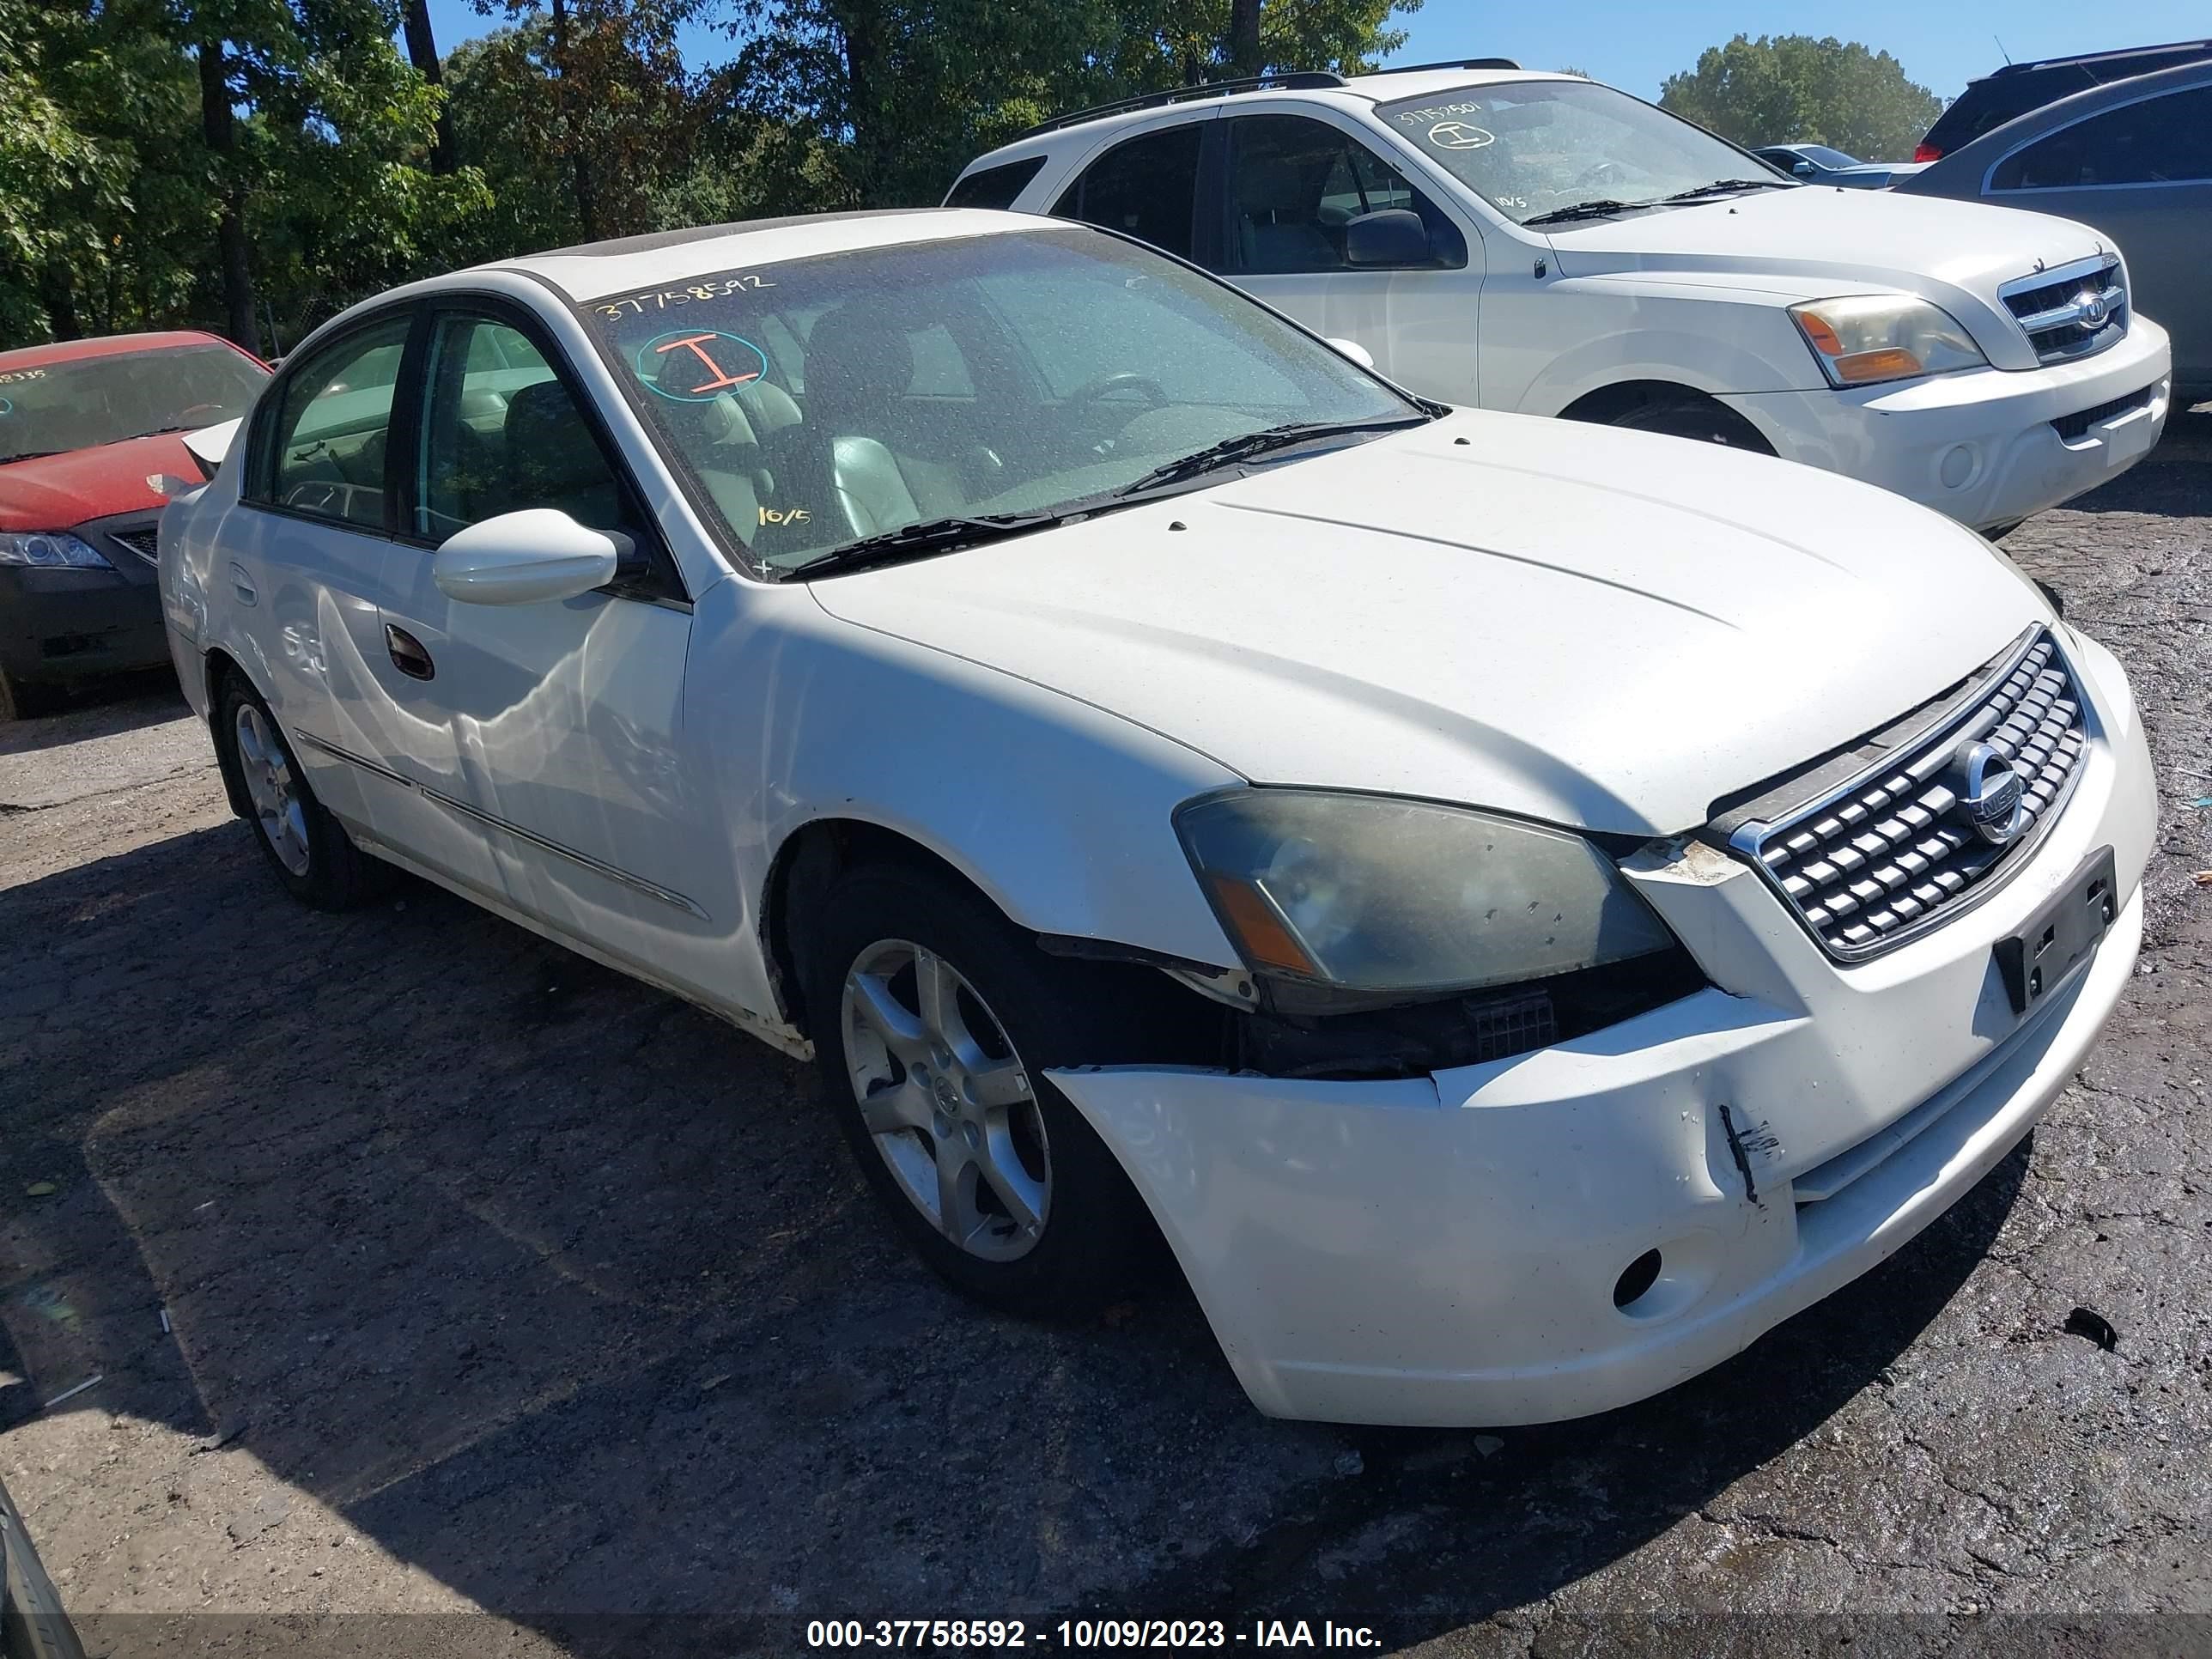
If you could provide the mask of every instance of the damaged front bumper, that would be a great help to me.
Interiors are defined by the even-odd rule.
[[[1714,986],[1607,1029],[1528,1054],[1397,1081],[1313,1081],[1157,1067],[1058,1071],[1054,1079],[1114,1149],[1155,1212],[1239,1377],[1261,1410],[1279,1416],[1409,1425],[1504,1425],[1569,1419],[1641,1399],[1707,1369],[1887,1257],[1955,1201],[2025,1135],[2082,1060],[2128,981],[2142,928],[2140,882],[2156,822],[2149,755],[2123,675],[2100,647],[2069,640],[2100,726],[2071,800],[2024,866],[1952,923],[1855,967],[1832,962],[1747,866],[1697,844],[1630,865],[1631,878],[1697,958]],[[2098,947],[2022,1018],[2014,1013],[1996,951],[2107,848],[2118,874],[2118,913]]]

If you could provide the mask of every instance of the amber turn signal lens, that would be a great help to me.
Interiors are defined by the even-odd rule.
[[[1230,924],[1252,963],[1318,979],[1321,971],[1264,896],[1249,881],[1217,870],[1207,873],[1222,915]]]
[[[1833,363],[1838,378],[1846,383],[1886,380],[1919,375],[1924,369],[1920,359],[1910,351],[1900,348],[1884,348],[1837,356]]]

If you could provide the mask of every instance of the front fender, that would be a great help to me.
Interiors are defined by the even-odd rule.
[[[828,616],[803,588],[738,584],[727,617],[701,616],[694,648],[708,685],[744,686],[744,696],[707,693],[696,705],[708,749],[722,759],[757,753],[758,775],[726,781],[751,798],[761,838],[748,862],[750,892],[758,895],[787,841],[807,824],[828,818],[864,821],[906,837],[956,867],[1024,929],[1126,945],[1192,962],[1232,969],[1239,961],[1200,889],[1171,826],[1173,809],[1191,796],[1243,781],[1215,761],[1120,717],[994,669]],[[714,665],[744,663],[743,672],[726,677]]]
[[[1498,399],[1485,403],[1530,414],[1556,415],[1590,392],[1632,381],[1665,381],[1710,393],[1815,389],[1826,382],[1785,309],[1793,296],[1692,283],[1664,283],[1609,277],[1563,278],[1529,300],[1553,309],[1549,316],[1528,318],[1531,331],[1516,330],[1510,317],[1485,317],[1485,334],[1528,343],[1503,350]]]

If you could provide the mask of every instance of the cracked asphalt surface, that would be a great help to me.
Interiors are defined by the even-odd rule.
[[[2212,411],[2183,418],[2134,474],[2014,533],[2007,550],[2126,661],[2146,713],[2164,805],[2140,972],[2100,1049],[2030,1141],[1894,1261],[1700,1380],[1601,1419],[1483,1437],[1273,1424],[1250,1409],[1188,1299],[1170,1295],[1085,1327],[1041,1328],[991,1318],[951,1299],[878,1221],[805,1071],[735,1031],[422,885],[346,918],[307,915],[286,903],[222,800],[203,735],[158,681],[0,734],[0,1468],[96,1653],[589,1655],[803,1651],[810,1617],[1176,1615],[1231,1620],[1336,1619],[1419,1653],[1570,1656],[1668,1642],[1717,1652],[2190,1652],[2212,1647]],[[2113,1352],[2063,1328],[2080,1306],[2117,1328]]]

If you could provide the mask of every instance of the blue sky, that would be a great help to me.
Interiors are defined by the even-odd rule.
[[[2014,60],[2197,38],[2212,31],[2204,0],[2135,0],[2128,7],[2082,6],[2078,0],[2008,0],[2001,9],[1931,0],[1850,0],[1815,25],[1804,5],[1764,0],[1612,0],[1504,7],[1468,0],[1428,0],[1423,9],[1401,22],[1411,36],[1397,61],[1412,62],[1478,56],[1508,56],[1532,68],[1575,67],[1640,96],[1654,97],[1666,76],[1692,66],[1699,52],[1738,33],[1829,33],[1895,55],[1911,78],[1946,98],[1955,96],[1967,80],[2002,63],[1996,36]],[[494,27],[465,0],[431,0],[431,12],[441,51]],[[683,40],[686,54],[696,64],[714,61],[728,53],[727,40],[713,31],[694,29]]]

